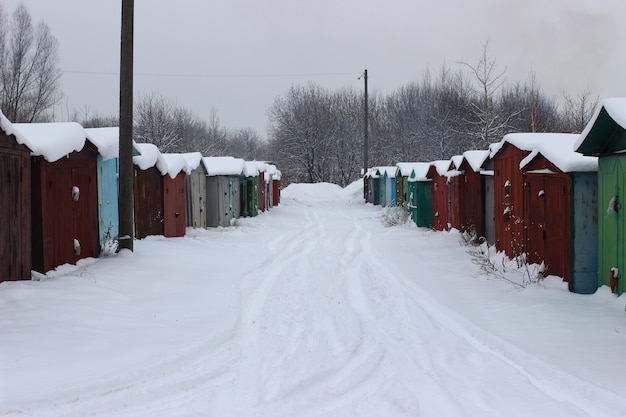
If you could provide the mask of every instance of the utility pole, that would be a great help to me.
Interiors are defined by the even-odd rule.
[[[364,81],[364,174],[366,174],[368,169],[368,72],[366,68],[363,75]]]
[[[134,230],[133,219],[134,200],[132,148],[133,124],[133,72],[134,0],[122,0],[121,27],[120,79],[119,139],[119,200],[118,204],[119,214],[119,249],[129,249],[133,251]]]

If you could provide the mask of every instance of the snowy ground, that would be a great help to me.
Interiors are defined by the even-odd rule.
[[[626,322],[624,297],[616,298],[604,287],[591,297],[569,293],[565,284],[553,277],[523,289],[496,277],[481,274],[456,232],[434,232],[407,224],[386,228],[381,220],[382,208],[362,204],[358,185],[344,190],[329,184],[291,186],[284,191],[282,205],[253,219],[242,219],[237,227],[211,230],[189,230],[186,238],[152,237],[136,242],[135,251],[59,268],[42,281],[0,283],[0,415],[41,416],[459,416],[626,416]],[[517,281],[520,271],[507,271],[507,277]]]

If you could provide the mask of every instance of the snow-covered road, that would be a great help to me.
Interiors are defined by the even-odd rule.
[[[292,186],[285,191],[282,205],[254,219],[243,219],[237,228],[190,232],[182,239],[149,238],[136,244],[136,251],[60,269],[43,282],[4,283],[0,285],[0,325],[3,330],[0,351],[0,415],[63,416],[606,416],[626,416],[626,360],[623,356],[626,332],[622,301],[602,290],[592,296],[573,295],[555,278],[521,291],[505,281],[481,275],[456,233],[438,233],[406,225],[387,228],[381,222],[381,208],[360,203],[358,186],[345,190],[328,184]]]

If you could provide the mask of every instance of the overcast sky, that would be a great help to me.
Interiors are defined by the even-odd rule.
[[[215,109],[222,125],[231,128],[252,127],[265,137],[268,110],[276,97],[284,94],[292,84],[305,84],[311,81],[331,89],[347,85],[361,90],[364,82],[356,78],[368,68],[370,91],[386,93],[421,77],[426,69],[437,70],[445,64],[455,69],[458,61],[476,63],[484,42],[489,39],[492,54],[510,82],[525,81],[532,70],[545,93],[560,101],[564,90],[575,95],[589,89],[600,98],[626,96],[626,1],[622,0],[395,0],[220,0],[135,0],[135,92],[156,92],[194,111],[200,118],[208,120],[211,109]],[[76,108],[103,115],[117,114],[119,103],[119,59],[121,0],[23,0],[35,22],[45,20],[59,41],[64,99],[57,113],[64,118]],[[20,0],[0,0],[7,14],[12,14]]]

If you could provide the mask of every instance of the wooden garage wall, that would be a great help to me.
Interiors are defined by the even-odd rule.
[[[31,182],[31,164],[30,151],[24,146],[17,143],[13,135],[7,135],[0,130],[0,219],[4,219],[0,223],[0,281],[30,279],[31,275],[31,198],[30,194]]]
[[[98,225],[97,180],[96,160],[97,152],[93,146],[88,144],[79,152],[74,152],[67,157],[51,163],[40,157],[32,157],[32,257],[33,269],[44,273],[60,265],[67,263],[75,264],[79,259],[98,256],[100,251]],[[74,186],[79,190],[78,198],[73,198]],[[80,249],[76,248],[75,241],[80,244]]]
[[[507,142],[493,158],[494,174],[494,209],[496,248],[499,251],[504,251],[508,257],[512,258],[524,252],[525,239],[524,235],[523,214],[524,206],[523,201],[524,189],[523,176],[519,166],[521,160],[529,154]]]
[[[135,177],[134,186],[134,196],[135,236],[139,239],[144,238],[149,235],[164,235],[163,210],[162,175],[156,167],[152,167],[143,171],[136,166],[134,168]]]

